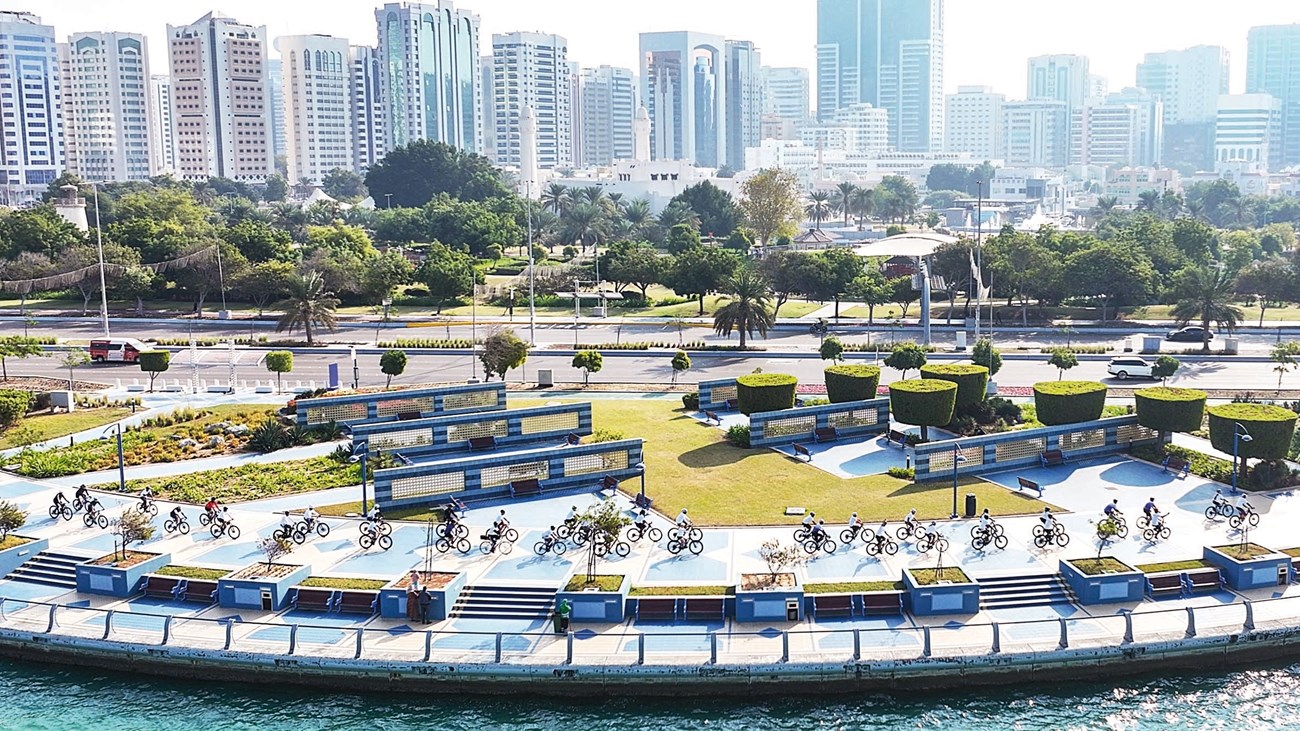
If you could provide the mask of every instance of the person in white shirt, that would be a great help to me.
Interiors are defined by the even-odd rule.
[[[684,528],[688,528],[692,526],[692,522],[688,515],[688,511],[687,508],[683,508],[677,517],[675,522],[678,527]]]
[[[310,504],[303,513],[303,517],[309,531],[314,529],[316,522],[320,515]]]
[[[293,528],[294,522],[289,511],[284,511],[280,519],[280,526],[286,537],[293,533]]]
[[[905,517],[903,521],[907,526],[911,527],[916,521],[917,508],[912,508]]]
[[[983,535],[988,536],[993,521],[987,508],[985,508],[979,519],[979,527]]]

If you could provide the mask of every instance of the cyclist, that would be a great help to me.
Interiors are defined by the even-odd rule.
[[[882,521],[874,537],[874,541],[878,548],[879,549],[883,549],[889,539],[886,532],[887,526],[887,520],[882,520]]]
[[[990,535],[993,523],[993,519],[991,517],[987,508],[985,508],[982,513],[979,519],[979,527],[981,534],[987,538]]]
[[[181,506],[177,505],[170,511],[169,516],[172,521],[177,524],[186,522],[186,520]]]
[[[688,515],[688,510],[684,507],[678,515],[675,521],[676,525],[684,530],[689,530],[692,526],[692,522]]]
[[[85,484],[81,484],[76,490],[74,496],[75,500],[84,506],[88,504],[90,500],[89,492],[87,487]]]
[[[910,529],[915,527],[917,511],[917,508],[912,508],[903,520],[904,524]]]
[[[937,542],[940,537],[937,531],[937,525],[935,521],[932,521],[927,528],[927,533],[923,540],[928,540],[930,546],[936,545]]]
[[[1154,500],[1154,497],[1150,497],[1147,502],[1143,507],[1143,512],[1149,522],[1154,512],[1158,512],[1158,509]]]
[[[542,537],[542,541],[544,548],[544,552],[551,550],[556,539],[556,526],[550,526],[549,530],[544,533]]]
[[[863,521],[859,518],[858,514],[855,512],[851,514],[848,524],[849,529],[853,538],[856,538],[864,526]]]
[[[139,492],[140,506],[141,513],[147,511],[150,503],[150,499],[153,494],[152,490],[148,487],[145,487]]]
[[[1106,518],[1117,519],[1122,518],[1122,512],[1118,507],[1118,499],[1113,499],[1111,503],[1106,505],[1103,510],[1103,513]]]
[[[1162,525],[1165,514],[1158,511],[1153,511],[1150,520],[1150,529],[1158,532]]]
[[[228,506],[222,506],[214,516],[214,520],[219,522],[223,528],[227,527],[233,523],[233,517],[229,512]]]
[[[1212,498],[1212,506],[1216,511],[1220,511],[1222,507],[1230,504],[1228,500],[1222,495],[1222,491],[1220,489],[1216,489],[1213,497]]]
[[[1045,508],[1043,513],[1040,517],[1046,536],[1053,536],[1055,533],[1058,525],[1056,519],[1051,513],[1049,508]]]
[[[570,510],[564,519],[563,523],[569,528],[572,529],[578,521],[580,513],[575,504]]]
[[[506,512],[503,508],[493,523],[493,530],[497,531],[499,534],[503,534],[509,527],[509,521],[506,516]]]
[[[97,497],[90,497],[89,502],[85,503],[87,514],[94,515],[100,515],[104,510],[104,508]]]
[[[279,522],[280,528],[284,538],[292,537],[294,524],[289,511],[284,511]]]
[[[460,523],[460,519],[455,510],[447,509],[445,513],[444,521],[439,530],[443,536],[449,540],[454,539],[458,527]]]
[[[1239,493],[1235,499],[1235,508],[1239,518],[1244,519],[1253,508],[1253,507],[1248,501],[1244,493]]]
[[[819,520],[809,526],[809,537],[815,539],[819,545],[827,536],[826,532],[824,528],[823,521]]]
[[[812,527],[817,523],[815,512],[810,512],[802,521],[801,523],[805,531],[811,531]]]
[[[316,522],[320,515],[310,504],[303,513],[303,517],[308,532],[314,529]]]
[[[64,508],[69,507],[67,500],[60,489],[55,495],[53,499],[53,504],[57,509],[61,510]]]
[[[383,522],[383,518],[380,507],[375,503],[365,515],[367,521],[373,524]]]
[[[634,519],[633,524],[636,529],[640,532],[644,532],[644,531],[648,525],[648,511],[645,509],[641,509]]]
[[[220,506],[219,505],[215,497],[210,496],[204,506],[205,513],[206,513],[210,520],[216,517]]]

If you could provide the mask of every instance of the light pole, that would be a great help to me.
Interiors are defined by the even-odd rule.
[[[976,267],[976,312],[974,336],[976,343],[980,337],[981,302],[980,298],[982,287],[982,205],[983,181],[977,181],[977,226],[976,253],[977,260]]]
[[[472,314],[471,347],[471,383],[478,383],[477,374],[476,352],[477,340],[477,319],[476,314],[477,292],[477,283],[473,283],[472,288],[471,300]]]
[[[110,331],[107,306],[105,272],[105,265],[97,186],[94,182],[91,182],[92,192],[95,198],[95,216],[97,247],[101,301],[101,322],[104,338],[110,337]]]
[[[126,484],[122,430],[121,422],[112,425],[104,430],[102,438],[107,439],[110,432],[114,433],[116,437],[116,442],[119,472],[119,487],[122,492],[126,492]]]
[[[391,203],[392,193],[385,193],[386,203],[387,209],[391,211]]]
[[[958,516],[958,470],[959,464],[965,462],[966,458],[961,452],[961,445],[955,441],[953,449],[953,472],[952,495],[952,510],[950,518],[955,520]]]
[[[1239,494],[1238,483],[1238,474],[1239,442],[1249,442],[1254,439],[1249,433],[1245,426],[1239,423],[1234,423],[1233,444],[1232,487],[1233,494]]]
[[[357,389],[359,385],[359,369],[357,355],[355,346],[349,346],[349,351],[352,365],[353,375],[353,390]]]
[[[527,207],[526,206],[528,236],[527,243],[529,267],[529,320],[530,346],[535,346],[536,342],[535,337],[535,286],[534,273],[535,263],[533,255],[533,234],[531,214],[532,203],[531,190],[531,181],[526,181]]]
[[[354,443],[353,453],[349,460],[354,463],[359,462],[361,469],[361,477],[362,499],[361,504],[363,517],[368,512],[367,505],[368,500],[367,491],[367,470],[368,442],[362,442],[358,444]]]

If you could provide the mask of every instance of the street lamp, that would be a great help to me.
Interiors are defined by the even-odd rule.
[[[386,202],[388,210],[391,210],[391,203],[392,193],[385,193]]]
[[[354,443],[353,453],[349,460],[352,464],[359,462],[361,467],[361,477],[362,499],[361,504],[363,517],[368,511],[367,504],[368,500],[367,491],[367,470],[368,442]]]
[[[952,510],[950,518],[955,520],[958,516],[958,470],[959,464],[965,462],[966,458],[961,452],[961,447],[958,442],[954,442],[953,451],[953,472],[952,495]]]
[[[1254,439],[1249,433],[1245,426],[1240,423],[1234,423],[1233,446],[1232,485],[1233,494],[1239,494],[1238,483],[1238,474],[1239,442],[1250,442]]]
[[[632,467],[638,473],[640,480],[640,504],[644,506],[646,497],[645,490],[645,477],[646,467],[644,463],[638,463]]]
[[[385,324],[388,322],[389,310],[393,300],[389,297],[385,297],[382,301],[383,311],[382,320],[376,324],[376,347],[379,347],[380,337],[380,330],[381,324]]]
[[[359,385],[359,368],[356,350],[355,345],[349,346],[349,350],[353,372],[353,390],[357,389]]]
[[[126,483],[123,446],[122,427],[120,421],[105,429],[101,438],[107,439],[110,432],[114,433],[116,437],[116,442],[119,473],[119,487],[122,492],[126,492]]]

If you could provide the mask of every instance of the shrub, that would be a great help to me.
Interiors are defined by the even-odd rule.
[[[33,400],[31,392],[7,389],[0,391],[0,428],[7,428],[20,421],[29,410]]]
[[[908,370],[921,369],[926,363],[926,351],[920,346],[911,342],[896,343],[892,348],[889,356],[885,359],[884,364],[889,367],[900,370],[905,379]]]
[[[9,533],[22,527],[26,522],[28,514],[17,505],[8,501],[0,501],[0,541],[4,540]]]
[[[291,439],[287,429],[280,423],[274,419],[267,419],[254,428],[249,438],[247,446],[251,450],[262,453],[273,452],[290,446]]]
[[[995,376],[1002,366],[1002,357],[997,349],[993,347],[991,339],[987,338],[980,338],[974,345],[972,353],[972,362],[977,365],[982,365],[988,369],[989,377]]]
[[[277,378],[277,392],[282,391],[281,380],[283,373],[287,373],[293,371],[293,353],[290,351],[270,351],[264,355],[264,363],[267,370],[276,374]]]
[[[1250,488],[1260,490],[1273,490],[1300,484],[1300,473],[1291,469],[1284,460],[1272,460],[1258,462],[1250,471],[1246,483]]]
[[[380,359],[381,372],[387,376],[385,388],[391,387],[391,382],[393,377],[401,375],[405,370],[407,363],[407,356],[405,352],[399,349],[390,349],[383,354]]]
[[[928,441],[928,426],[944,426],[952,421],[958,387],[951,381],[931,379],[912,379],[893,383],[890,387],[890,404],[893,418],[902,423],[921,426],[921,440]]]
[[[140,353],[137,358],[141,371],[149,374],[150,383],[149,388],[153,392],[156,377],[160,373],[166,372],[170,366],[170,352],[163,350],[153,350]]]
[[[993,410],[996,418],[1001,420],[1009,425],[1021,423],[1022,419],[1022,407],[1019,405],[1007,399],[999,397],[993,397],[986,401],[987,406]]]
[[[1037,419],[1043,424],[1048,426],[1092,421],[1100,418],[1104,408],[1107,388],[1103,383],[1089,381],[1058,381],[1034,383],[1033,389]]]
[[[937,364],[924,366],[920,369],[922,378],[950,381],[957,384],[956,404],[960,406],[982,402],[986,396],[989,377],[989,371],[986,367],[979,365],[955,364]]]
[[[876,398],[880,377],[880,370],[877,366],[857,365],[838,365],[825,368],[824,377],[830,403],[839,403],[871,399]]]
[[[1134,393],[1136,404],[1136,411],[1140,425],[1162,432],[1192,432],[1200,429],[1202,425],[1206,399],[1206,392],[1193,389],[1162,387],[1153,387],[1139,390]]]
[[[695,411],[699,411],[699,399],[700,397],[698,392],[690,392],[682,395],[683,407],[688,410]]]
[[[1191,473],[1207,479],[1225,483],[1231,482],[1231,461],[1209,456],[1202,452],[1173,445],[1135,445],[1130,452],[1135,456],[1157,464],[1170,455],[1179,457],[1187,461]]]
[[[892,467],[887,470],[888,476],[900,479],[911,481],[915,479],[915,473],[914,468]]]
[[[623,440],[625,437],[624,433],[620,431],[599,428],[594,430],[588,441],[590,443],[599,443]]]
[[[787,409],[794,407],[797,380],[794,376],[782,374],[751,374],[737,378],[737,398],[739,411],[746,415],[763,412]]]
[[[1273,460],[1281,459],[1286,456],[1297,419],[1296,413],[1283,407],[1260,404],[1224,404],[1208,407],[1210,439],[1215,449],[1228,454],[1233,454],[1234,430],[1239,423],[1251,437],[1250,442],[1243,439],[1237,440],[1237,453],[1240,457]]]
[[[748,449],[751,445],[750,440],[750,428],[748,425],[734,424],[728,428],[726,435],[726,439],[735,446]]]
[[[824,339],[819,348],[819,354],[822,360],[828,360],[839,361],[843,359],[842,355],[844,351],[844,347],[842,343],[838,338],[832,336]]]

